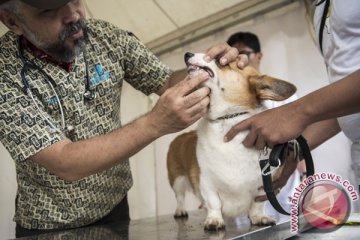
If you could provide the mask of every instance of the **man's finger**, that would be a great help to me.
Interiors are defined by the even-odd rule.
[[[230,47],[230,46],[224,43],[220,44],[217,44],[206,50],[205,53],[204,60],[208,62],[214,59],[222,56]]]
[[[248,65],[249,61],[248,55],[244,54],[242,54],[238,55],[238,57],[239,59],[237,63],[238,68],[242,69]]]
[[[280,180],[275,180],[272,185],[273,185],[273,188],[276,189],[281,188],[285,186],[287,182],[287,179],[286,181]]]
[[[231,47],[227,44],[223,43],[224,44],[219,44],[214,46],[206,51],[205,53],[204,60],[208,62],[215,58],[218,59],[221,65],[225,65],[232,61],[233,61],[238,57],[239,53],[237,49],[238,48]]]
[[[267,145],[264,139],[265,138],[257,137],[256,141],[255,142],[255,147],[257,150],[261,150],[265,148],[266,146],[267,148]],[[251,140],[246,140],[250,142],[249,143],[245,142],[247,143],[242,143],[246,146],[250,145],[251,147]]]
[[[186,96],[201,84],[209,79],[209,75],[205,73],[204,74],[200,74],[192,77],[188,76],[183,80],[179,82],[176,86],[178,88],[177,91],[181,96]]]
[[[207,51],[204,57],[204,59],[208,62],[216,58],[217,60],[218,58],[221,65],[225,65],[232,61],[234,61],[238,56],[238,51],[236,48],[225,45],[226,46],[220,46],[217,48],[213,48]]]
[[[189,108],[196,104],[197,104],[203,99],[209,95],[210,91],[211,90],[207,87],[202,87],[192,92],[185,96],[184,97],[184,101],[185,107]],[[207,107],[207,106],[208,105],[204,106]]]
[[[232,47],[230,48],[229,48],[227,52],[223,55],[221,57],[219,61],[220,61],[220,64],[225,65],[234,60],[238,57],[239,53],[237,48]]]
[[[205,115],[207,111],[207,106],[209,103],[209,97],[202,99],[199,103],[195,105],[191,108],[189,110],[189,115],[193,117],[191,117],[193,122],[197,121],[199,119]]]
[[[237,124],[232,127],[227,133],[224,138],[225,143],[226,142],[230,141],[240,132],[246,130],[250,128],[250,122],[249,124],[247,120],[244,120]],[[254,140],[257,138],[253,139],[253,144],[254,142]]]
[[[259,195],[261,196],[256,196],[255,198],[255,202],[260,202],[268,200],[266,195]]]

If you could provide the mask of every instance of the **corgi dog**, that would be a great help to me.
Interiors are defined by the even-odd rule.
[[[248,132],[240,132],[231,142],[224,142],[224,137],[232,126],[249,117],[266,109],[262,104],[262,100],[272,100],[279,101],[287,99],[295,93],[296,87],[291,83],[265,75],[260,74],[257,70],[249,66],[242,69],[237,68],[238,59],[223,67],[215,61],[207,62],[203,59],[204,53],[185,53],[185,59],[189,76],[205,72],[211,77],[203,84],[210,88],[210,102],[208,112],[199,122],[197,130],[180,135],[170,144],[167,159],[168,178],[177,198],[177,208],[174,217],[186,217],[187,213],[184,205],[185,189],[192,189],[204,205],[207,211],[207,215],[204,224],[205,230],[220,230],[225,228],[225,222],[222,216],[232,217],[248,215],[252,224],[261,225],[275,225],[275,220],[264,213],[264,202],[254,202],[256,195],[262,194],[260,190],[262,183],[261,170],[259,164],[259,150],[245,147],[242,143]],[[281,166],[273,176],[280,176]]]

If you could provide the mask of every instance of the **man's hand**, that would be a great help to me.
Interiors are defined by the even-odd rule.
[[[173,87],[167,89],[161,96],[154,108],[149,114],[151,125],[153,127],[162,135],[179,131],[189,126],[198,120],[206,113],[209,102],[209,96],[210,90],[206,87],[200,87],[201,84],[209,78],[208,74],[202,74],[191,78],[188,76]]]
[[[286,159],[281,173],[279,177],[272,183],[274,191],[278,191],[276,193],[276,195],[279,191],[276,190],[283,188],[281,187],[285,186],[289,178],[297,168],[298,160],[294,157],[294,153],[293,151],[289,151],[289,153]],[[257,196],[255,199],[255,201],[263,201],[267,200],[267,199],[266,195],[260,195],[262,196]]]
[[[262,112],[254,115],[239,123],[233,126],[226,135],[224,140],[229,141],[236,136],[237,133],[246,130],[250,131],[242,143],[247,147],[254,147],[259,150],[269,146],[271,148],[277,144],[280,144],[296,138],[303,132],[308,123],[306,120],[306,116],[299,111],[295,101],[289,104]]]
[[[239,51],[235,47],[231,47],[227,44],[225,43],[222,43],[215,45],[205,51],[205,60],[208,62],[212,60],[213,59],[218,59],[220,63],[220,64],[225,65],[233,61],[238,57],[240,57],[240,61],[238,63],[238,67],[241,69],[248,65],[248,55],[244,54],[239,55]]]

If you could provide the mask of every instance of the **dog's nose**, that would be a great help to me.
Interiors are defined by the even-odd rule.
[[[184,56],[185,63],[186,62],[188,62],[188,58],[189,59],[194,56],[194,54],[189,52],[186,52]]]

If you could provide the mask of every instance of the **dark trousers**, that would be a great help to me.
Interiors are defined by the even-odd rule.
[[[128,221],[130,220],[129,213],[129,208],[127,199],[126,195],[124,198],[110,213],[99,220],[89,225],[88,226],[100,225],[107,224],[119,221],[124,221],[124,220]],[[60,231],[65,229],[61,229],[39,230],[35,229],[30,230],[22,227],[18,224],[16,224],[16,238],[31,236],[37,235],[39,234],[55,232]]]

